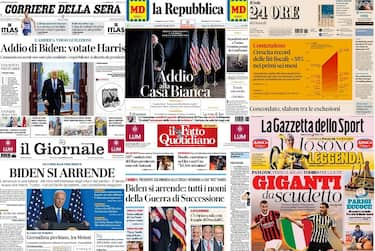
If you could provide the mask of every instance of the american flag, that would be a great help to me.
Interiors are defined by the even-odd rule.
[[[186,213],[185,208],[181,207],[178,207],[174,208],[174,215],[172,224],[173,234],[179,239],[182,244],[182,250],[186,250],[186,244],[185,240],[186,234],[186,224],[185,226],[186,218]]]
[[[209,53],[209,41],[208,32],[209,31],[205,30],[203,35],[202,42],[199,55],[200,63],[205,73],[205,75],[209,75],[211,72],[210,51]]]
[[[194,76],[196,76],[199,72],[201,70],[199,56],[198,40],[197,35],[197,30],[195,30],[193,34],[190,51],[190,55],[189,62],[191,66],[193,73]]]
[[[22,122],[22,127],[26,127],[27,126],[27,122],[26,117],[23,117]]]
[[[185,239],[186,235],[186,223],[185,225],[186,219],[186,212],[184,207],[175,207],[174,210],[174,214],[172,222],[172,227],[173,235],[175,235],[177,239],[179,239],[182,245],[182,250],[185,251],[186,249],[186,243]],[[156,207],[151,210],[155,210],[159,219],[163,219],[166,220],[166,215],[165,211],[169,208],[157,207]]]
[[[40,217],[42,213],[42,210],[45,208],[44,201],[42,193],[40,189],[32,189],[31,196],[27,211],[27,228],[30,229],[38,229],[37,225],[40,220]]]
[[[83,203],[81,199],[81,193],[80,189],[72,189],[70,198],[69,207],[68,209],[72,215],[74,220],[78,222],[82,222],[86,219],[85,218],[83,207]]]
[[[215,33],[213,42],[211,50],[211,54],[210,54],[212,66],[215,72],[217,72],[220,68],[221,70],[220,53],[218,43],[217,35],[217,31],[215,29]]]

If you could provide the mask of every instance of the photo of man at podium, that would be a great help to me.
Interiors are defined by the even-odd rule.
[[[68,209],[62,208],[66,200],[66,195],[65,191],[61,190],[57,190],[54,194],[53,205],[47,207],[42,210],[41,213],[39,228],[42,230],[89,230],[89,223],[86,221],[79,222],[74,216]]]

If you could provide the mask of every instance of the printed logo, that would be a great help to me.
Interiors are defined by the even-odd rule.
[[[231,125],[231,141],[234,142],[249,142],[249,125],[243,124],[238,124],[236,125]]]
[[[122,139],[108,139],[108,153],[124,153],[124,140]]]
[[[357,143],[357,147],[363,149],[371,149],[373,146],[373,140],[371,139],[358,139]]]
[[[17,152],[16,145],[16,139],[0,139],[0,158],[16,158],[16,150]]]
[[[149,1],[147,0],[128,0],[127,19],[129,21],[136,21],[134,22],[141,21],[148,21],[149,19]]]
[[[16,153],[16,139],[0,139],[0,153]]]
[[[158,125],[158,147],[217,147],[217,125],[207,125],[195,124],[187,125],[173,124],[171,125]]]
[[[113,25],[112,26],[108,26],[107,29],[107,33],[110,34],[121,34],[125,33],[125,27],[122,25],[118,23],[113,23]]]
[[[17,26],[19,24],[8,23],[4,26],[0,27],[1,33],[1,35],[18,35],[18,32],[19,30]]]
[[[312,222],[306,219],[301,220],[302,228],[297,227],[293,227],[293,223],[288,219],[284,218],[280,220],[281,230],[283,234],[285,243],[290,249],[295,250],[305,250],[309,245],[312,233],[313,227],[313,226]]]
[[[133,124],[131,125],[126,125],[126,141],[131,142],[144,142],[144,125],[138,124]]]
[[[228,0],[228,21],[238,22],[247,21],[248,19],[248,4],[247,0]]]
[[[269,147],[269,141],[266,139],[254,139],[252,144],[253,146],[253,148],[260,149],[264,149]]]

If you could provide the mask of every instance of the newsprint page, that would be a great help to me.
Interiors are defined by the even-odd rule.
[[[374,250],[374,132],[375,128],[374,113],[374,0],[56,0],[0,0],[0,251],[345,251]]]

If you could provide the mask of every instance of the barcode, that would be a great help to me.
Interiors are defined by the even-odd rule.
[[[249,122],[249,117],[247,116],[235,116],[235,122]]]
[[[14,158],[17,156],[14,154],[6,154],[2,153],[0,156],[2,158]]]
[[[296,28],[295,31],[295,33],[300,33],[298,34],[304,33],[308,33],[308,29],[304,28]]]

